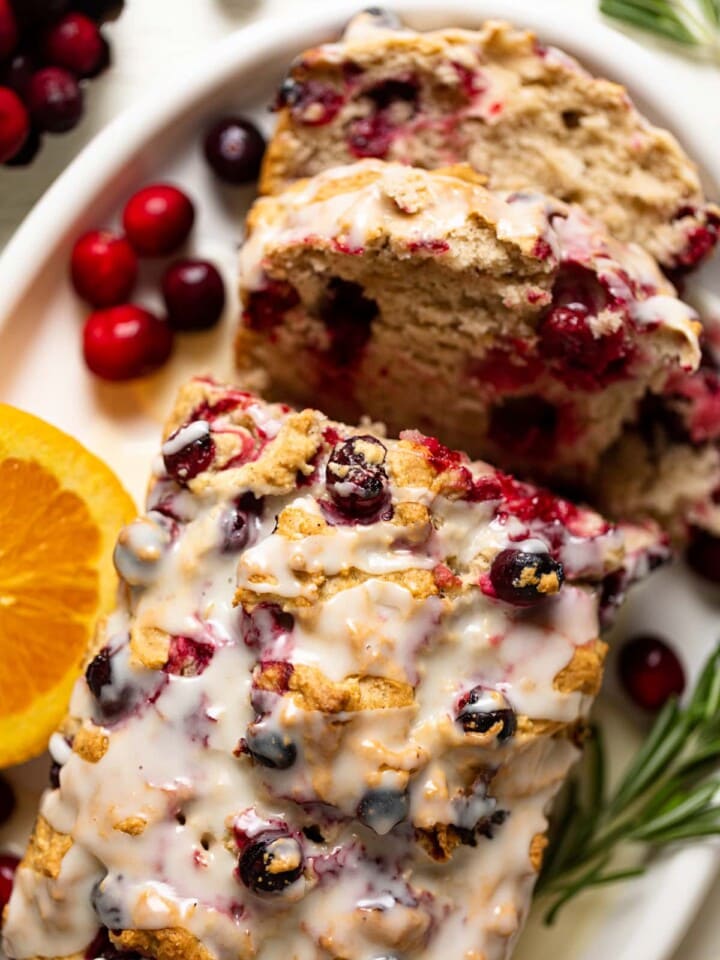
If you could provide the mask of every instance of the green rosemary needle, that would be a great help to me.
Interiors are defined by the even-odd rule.
[[[667,40],[697,49],[715,58],[720,57],[720,0],[600,0],[600,11],[607,16],[618,20]]]
[[[607,787],[605,753],[600,729],[593,728],[577,775],[571,780],[551,820],[551,840],[536,891],[551,898],[545,922],[552,923],[563,905],[582,891],[642,874],[652,855],[669,844],[720,834],[720,646],[709,658],[685,707],[670,699],[655,720],[649,734],[625,770],[617,786],[610,792]],[[616,863],[630,850],[640,857],[639,866],[621,870]]]

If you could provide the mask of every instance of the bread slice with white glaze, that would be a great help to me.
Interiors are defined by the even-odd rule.
[[[720,224],[720,209],[706,200],[696,166],[670,133],[649,123],[634,106],[623,86],[593,76],[563,51],[541,44],[532,32],[490,20],[478,31],[449,29],[421,34],[405,27],[396,17],[378,12],[356,16],[341,41],[317,47],[296,58],[280,91],[278,127],[267,151],[261,184],[264,192],[278,192],[294,181],[361,158],[373,157],[432,169],[468,161],[497,190],[537,190],[583,206],[620,240],[641,243],[667,270],[683,272],[694,268],[715,248]]]
[[[579,208],[532,193],[497,194],[487,191],[467,167],[432,172],[367,159],[302,181],[275,197],[260,198],[250,212],[240,271],[244,314],[237,340],[238,365],[265,369],[271,396],[287,396],[297,403],[319,403],[330,415],[351,420],[367,414],[396,432],[408,424],[440,437],[442,441],[535,477],[576,481],[592,473],[648,391],[660,393],[671,375],[696,368],[699,358],[695,312],[680,301],[649,255],[636,246],[617,243]]]
[[[68,718],[50,746],[61,772],[47,793],[3,923],[3,946],[9,957],[213,960],[402,956],[410,960],[506,959],[522,926],[545,843],[547,809],[578,753],[576,743],[601,680],[604,651],[599,621],[630,579],[642,575],[665,551],[651,528],[618,529],[600,517],[453,451],[413,430],[395,441],[365,427],[348,427],[310,409],[299,411],[199,378],[182,389],[153,472],[147,514],[121,532],[114,558],[123,583],[118,609],[102,624],[84,676],[75,688]]]

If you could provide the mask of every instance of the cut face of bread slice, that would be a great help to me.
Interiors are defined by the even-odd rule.
[[[652,126],[634,107],[623,87],[588,74],[575,60],[559,50],[542,45],[532,33],[493,20],[476,32],[455,29],[417,34],[390,17],[365,13],[352,22],[343,41],[309,50],[295,61],[279,95],[279,124],[266,156],[261,186],[265,192],[277,192],[293,181],[360,158],[373,157],[433,169],[464,161],[489,178],[491,188],[506,190],[534,189],[583,206],[593,216],[604,221],[614,237],[644,245],[667,270],[689,271],[713,250],[720,225],[720,210],[705,200],[696,167],[669,132]]]
[[[695,369],[699,359],[694,312],[679,300],[650,257],[637,246],[617,244],[579,209],[533,193],[491,194],[464,168],[431,172],[368,160],[298,183],[282,195],[260,199],[252,209],[241,259],[241,289],[245,310],[236,348],[239,366],[261,366],[268,374],[271,393],[305,403],[316,401],[334,417],[353,420],[366,413],[396,432],[409,423],[455,446],[534,476],[576,480],[594,470],[602,452],[615,441],[646,391],[661,391],[672,372]]]
[[[50,747],[61,768],[55,788],[47,791],[3,926],[4,948],[11,959],[142,955],[157,960],[310,957],[506,958],[524,918],[545,842],[546,810],[576,756],[582,726],[601,679],[605,646],[598,637],[600,617],[627,585],[666,553],[651,528],[618,529],[593,513],[519,482],[413,431],[394,441],[369,430],[332,422],[315,410],[294,411],[200,378],[181,391],[152,478],[147,514],[120,533],[114,559],[123,582],[119,607],[101,627],[84,678],[77,685],[67,720]]]
[[[671,377],[662,395],[647,397],[641,405],[637,422],[631,425],[603,458],[598,472],[591,482],[593,501],[615,517],[651,516],[659,520],[677,542],[683,542],[696,527],[716,536],[720,535],[720,369],[718,347],[720,343],[720,322],[711,314],[706,314],[703,321],[703,355],[701,367],[693,374],[678,372]]]

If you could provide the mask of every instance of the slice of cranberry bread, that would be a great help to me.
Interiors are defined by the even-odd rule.
[[[645,398],[636,424],[632,425],[602,459],[600,468],[591,485],[593,501],[614,516],[651,516],[659,520],[678,543],[691,538],[696,528],[720,536],[720,351],[720,322],[711,315],[704,319],[702,365],[694,374],[677,373],[671,377],[663,395]]]
[[[182,390],[154,469],[146,515],[121,532],[114,557],[122,582],[119,607],[100,627],[95,648],[73,695],[69,717],[50,745],[56,765],[3,925],[3,947],[10,958],[150,957],[159,960],[228,960],[285,956],[360,959],[393,955],[415,960],[507,956],[522,924],[545,842],[547,808],[576,757],[582,724],[600,684],[605,645],[598,637],[600,616],[633,577],[640,576],[666,552],[650,529],[615,529],[598,516],[463,456],[412,430],[397,441],[331,421],[313,409],[299,412],[199,378]]]
[[[241,283],[244,313],[237,341],[238,365],[265,369],[271,394],[303,403],[315,402],[339,419],[354,420],[367,413],[396,432],[408,424],[439,436],[445,443],[540,478],[576,478],[594,469],[599,457],[617,438],[646,391],[662,391],[670,374],[696,367],[699,356],[694,312],[680,301],[649,255],[636,246],[616,243],[579,209],[533,193],[493,194],[478,183],[467,167],[431,172],[371,159],[298,183],[279,196],[259,199],[249,215],[247,240],[241,254]]]
[[[365,13],[352,22],[343,41],[312,49],[296,59],[280,91],[278,128],[267,152],[261,184],[264,192],[276,193],[292,181],[359,158],[375,157],[432,169],[464,161],[488,177],[492,188],[507,190],[535,189],[581,205],[604,223],[618,239],[640,243],[667,269],[684,272],[695,267],[714,248],[720,226],[720,209],[706,201],[696,167],[669,132],[653,126],[636,110],[622,86],[592,76],[564,52],[542,45],[531,32],[492,20],[476,32],[454,29],[418,34],[385,15]]]

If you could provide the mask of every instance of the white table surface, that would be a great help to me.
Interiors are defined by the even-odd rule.
[[[110,120],[126,107],[137,102],[157,82],[182,68],[182,62],[232,30],[266,16],[301,17],[302,11],[316,7],[314,0],[126,0],[126,7],[121,19],[105,28],[111,42],[114,60],[112,69],[90,85],[87,94],[87,112],[82,124],[71,134],[48,139],[42,152],[29,169],[0,169],[0,251],[35,202],[81,148]],[[673,960],[718,960],[720,956],[720,880]],[[596,0],[541,0],[546,5],[577,12],[586,7],[589,18],[595,16]]]

